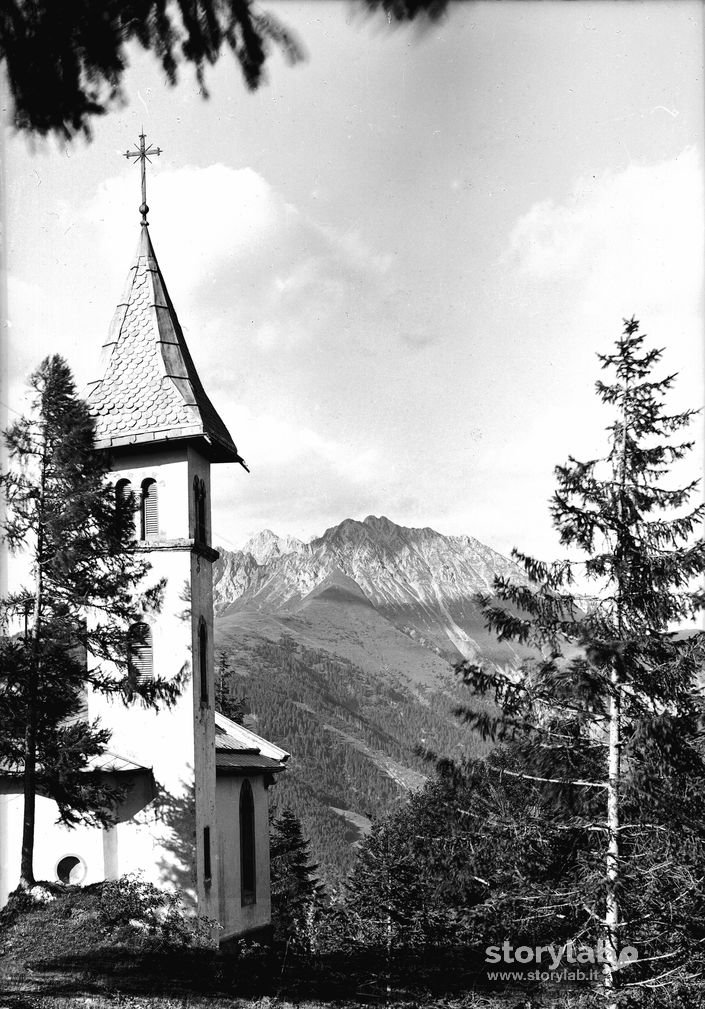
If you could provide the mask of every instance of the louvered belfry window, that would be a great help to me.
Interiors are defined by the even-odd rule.
[[[116,510],[120,516],[124,515],[126,509],[129,507],[132,495],[132,488],[130,480],[123,478],[118,481],[115,486],[115,490]],[[133,511],[130,515],[134,525],[135,517]]]
[[[256,867],[254,799],[250,782],[246,779],[242,782],[239,804],[240,838],[241,900],[242,905],[254,904],[256,900]]]
[[[157,486],[155,479],[148,479],[143,481],[142,485],[141,506],[141,539],[157,538],[159,532],[158,519],[158,509]]]
[[[130,626],[128,633],[128,661],[130,674],[136,677],[137,683],[143,683],[153,678],[153,649],[151,628],[145,623],[141,621]]]
[[[131,490],[131,484],[129,479],[121,479],[115,484],[116,500],[118,507],[123,506],[128,500]]]

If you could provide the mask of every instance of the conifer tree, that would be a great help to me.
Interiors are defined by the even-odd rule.
[[[0,478],[7,506],[3,535],[10,548],[30,561],[32,584],[14,597],[2,601],[6,613],[20,606],[26,614],[24,630],[1,641],[0,706],[3,728],[0,757],[5,768],[23,775],[24,805],[20,885],[26,889],[34,885],[33,862],[36,794],[39,789],[57,802],[61,821],[71,826],[80,821],[109,824],[118,795],[98,775],[85,771],[89,758],[104,751],[110,733],[85,717],[85,699],[88,688],[107,695],[118,694],[128,703],[138,696],[146,706],[172,702],[179,685],[157,678],[140,683],[129,661],[125,630],[142,614],[159,607],[162,584],[144,585],[149,566],[136,551],[134,536],[134,501],[120,501],[108,479],[108,458],[95,449],[95,424],[86,404],[77,396],[71,372],[63,359],[56,355],[45,359],[29,380],[33,391],[32,414],[13,423],[5,433],[11,466]]]
[[[247,704],[245,696],[237,696],[234,687],[235,672],[226,651],[220,650],[215,667],[215,686],[214,701],[216,710],[237,724],[243,724],[245,714],[247,710]]]
[[[455,908],[467,902],[466,880],[459,880],[454,863],[457,848],[447,802],[438,801],[439,792],[445,789],[447,778],[440,777],[422,791],[412,795],[408,803],[385,819],[375,822],[358,847],[354,864],[345,886],[345,905],[351,942],[390,957],[396,948],[408,949],[457,940],[457,930],[447,927],[452,914],[441,890],[443,884],[453,891],[451,901]],[[463,869],[468,866],[467,846],[461,842]]]
[[[271,889],[272,913],[276,938],[287,940],[298,940],[301,945],[308,945],[305,930],[308,917],[314,909],[323,889],[316,876],[318,866],[310,861],[309,842],[304,838],[301,823],[290,808],[286,808],[272,823],[270,843]]]
[[[705,569],[705,544],[700,536],[704,505],[690,505],[698,481],[672,486],[667,479],[672,466],[686,456],[693,443],[679,438],[697,411],[667,413],[663,402],[676,376],[653,377],[663,351],[646,348],[636,319],[628,320],[612,354],[598,356],[611,380],[596,382],[598,397],[617,414],[608,429],[609,443],[605,458],[581,462],[573,458],[556,469],[557,487],[551,506],[553,521],[572,558],[547,564],[514,551],[526,574],[526,583],[496,578],[494,598],[481,599],[487,624],[500,638],[534,646],[539,657],[524,663],[515,676],[465,662],[458,667],[464,681],[478,692],[493,691],[501,710],[498,716],[462,710],[464,720],[495,740],[509,742],[520,770],[504,769],[550,797],[555,816],[586,851],[583,901],[588,910],[587,931],[595,921],[605,946],[604,985],[609,1005],[615,1005],[620,949],[631,943],[642,950],[657,938],[678,944],[687,927],[669,917],[671,909],[644,906],[645,895],[654,889],[657,849],[661,872],[688,847],[702,852],[705,768],[701,735],[702,701],[698,680],[705,653],[702,634],[678,635],[671,628],[693,618],[703,603],[697,580]],[[702,887],[691,873],[692,901],[702,905]]]

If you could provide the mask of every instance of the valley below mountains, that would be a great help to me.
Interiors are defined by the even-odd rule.
[[[292,752],[289,768],[271,792],[274,808],[290,807],[301,820],[324,881],[339,884],[351,865],[355,845],[375,817],[382,817],[423,783],[433,766],[420,752],[426,748],[442,756],[460,757],[483,752],[484,746],[453,716],[454,707],[470,700],[455,678],[452,666],[463,658],[515,665],[519,657],[510,644],[497,642],[485,629],[475,594],[490,593],[496,574],[523,581],[523,572],[511,561],[469,536],[445,536],[429,528],[405,528],[383,517],[368,516],[363,522],[347,519],[307,543],[265,531],[248,541],[240,552],[223,550],[213,569],[216,615],[216,664],[226,675],[232,696],[245,698],[246,725]]]

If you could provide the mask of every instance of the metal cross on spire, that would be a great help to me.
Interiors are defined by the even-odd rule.
[[[123,155],[128,159],[139,159],[141,166],[141,188],[142,202],[139,209],[142,216],[142,226],[148,226],[147,215],[149,208],[146,202],[146,162],[151,160],[151,156],[159,156],[162,152],[161,148],[147,147],[145,143],[146,135],[142,132],[139,136],[140,143],[138,148],[136,147],[134,151],[128,151]]]

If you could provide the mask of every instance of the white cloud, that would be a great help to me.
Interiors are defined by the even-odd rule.
[[[582,303],[591,307],[619,305],[623,315],[625,304],[645,316],[652,314],[691,318],[700,312],[703,276],[702,222],[704,211],[702,163],[695,148],[687,148],[675,159],[652,165],[633,165],[624,170],[577,181],[568,199],[559,204],[549,199],[535,204],[517,221],[510,235],[504,261],[526,278],[539,282],[566,281],[577,276],[582,278]]]
[[[36,347],[32,338],[33,334],[51,332],[52,320],[51,311],[41,289],[37,284],[25,281],[9,272],[7,279],[8,334],[9,339],[8,400],[13,416],[28,410],[30,401],[28,379],[43,357],[54,349],[45,347],[44,352],[38,356]]]
[[[214,540],[233,548],[266,525],[277,530],[285,529],[305,539],[317,535],[349,514],[368,513],[381,508],[379,491],[381,462],[378,450],[357,443],[354,438],[337,440],[298,423],[292,418],[253,412],[243,406],[234,408],[227,414],[231,429],[237,431],[251,473],[245,477],[237,466],[218,467],[213,476],[214,512]]]
[[[576,378],[589,365],[589,378],[595,378],[594,351],[606,352],[621,329],[621,320],[635,314],[652,345],[665,348],[663,368],[680,374],[670,406],[699,406],[702,402],[702,333],[704,257],[702,223],[705,212],[703,169],[700,154],[693,148],[686,148],[678,157],[651,165],[634,165],[595,179],[578,179],[565,202],[543,201],[532,206],[513,226],[502,262],[509,269],[515,300],[534,326],[541,325],[543,360],[549,360],[557,381],[576,385]],[[585,417],[583,427],[593,423],[597,413]],[[580,383],[587,392],[589,382]]]
[[[493,322],[515,335],[505,352],[496,405],[499,415],[485,446],[476,453],[472,472],[481,484],[483,473],[496,496],[498,540],[503,549],[510,540],[538,555],[550,556],[558,547],[548,527],[546,503],[554,488],[553,467],[571,455],[588,459],[605,451],[605,427],[613,417],[595,394],[594,382],[601,375],[595,353],[608,353],[622,330],[622,319],[635,314],[650,345],[665,348],[660,374],[675,371],[680,375],[668,400],[669,410],[702,404],[702,294],[704,267],[702,224],[704,213],[702,160],[696,149],[686,148],[677,158],[648,165],[635,165],[594,178],[577,178],[566,198],[535,202],[513,223],[500,263],[506,300],[496,306]],[[702,425],[695,423],[690,433],[698,444],[686,463],[673,473],[674,481],[700,475],[702,455]],[[489,541],[493,518],[487,495],[479,494],[471,528]]]
[[[208,307],[208,314],[218,315],[221,327],[224,319],[264,350],[292,349],[322,338],[333,340],[340,331],[340,314],[377,299],[381,282],[393,263],[390,257],[370,249],[359,232],[338,232],[304,215],[251,168],[235,169],[219,164],[203,168],[190,166],[156,173],[149,193],[151,230],[157,256],[177,305]],[[134,179],[126,175],[105,181],[82,209],[83,220],[102,221],[105,263],[115,261],[115,247],[129,248],[138,226]],[[126,220],[123,208],[135,206],[134,216]]]
[[[261,471],[274,470],[284,465],[294,464],[305,467],[310,472],[322,469],[328,471],[331,480],[343,480],[349,483],[363,484],[374,479],[378,460],[378,451],[373,448],[359,448],[352,437],[344,442],[321,434],[309,427],[298,424],[290,418],[280,417],[259,413],[255,416],[251,410],[244,406],[238,406],[227,412],[232,429],[238,432],[250,458],[257,461],[256,465]]]

